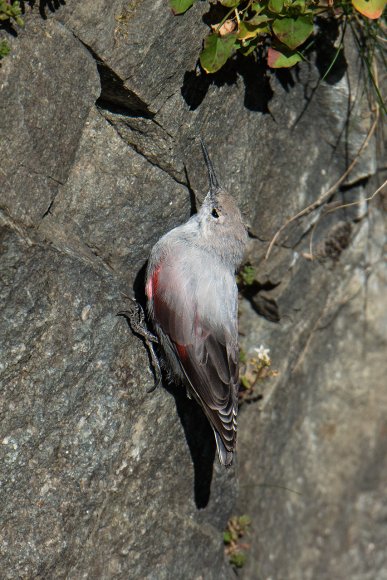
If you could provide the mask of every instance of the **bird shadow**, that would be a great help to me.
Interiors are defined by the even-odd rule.
[[[198,404],[187,396],[184,385],[177,384],[170,379],[166,369],[161,365],[163,387],[174,397],[177,413],[182,425],[193,463],[194,473],[194,499],[197,509],[204,509],[209,503],[216,448],[215,441],[212,429],[206,417]],[[145,282],[147,263],[145,263],[139,271],[133,285],[134,294],[136,300],[146,312]],[[146,319],[147,327],[153,332],[151,321]],[[148,352],[150,363],[152,358]]]
[[[194,473],[194,498],[195,504],[198,509],[203,509],[207,507],[210,498],[214,459],[215,461],[216,447],[213,432],[208,421],[200,407],[195,401],[187,396],[184,386],[166,382],[164,385],[166,389],[174,398],[177,412],[182,425],[193,463]]]

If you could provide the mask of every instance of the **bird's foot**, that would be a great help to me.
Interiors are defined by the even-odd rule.
[[[126,318],[133,332],[141,336],[144,340],[150,354],[150,355],[155,377],[155,384],[147,390],[148,393],[153,392],[158,386],[162,384],[162,375],[159,361],[154,349],[154,344],[158,344],[159,342],[158,338],[146,328],[144,309],[136,300],[131,299],[132,303],[130,306],[129,310],[117,312],[117,316],[122,316]]]

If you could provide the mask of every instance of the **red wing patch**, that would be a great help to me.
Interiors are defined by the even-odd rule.
[[[152,300],[154,296],[155,293],[157,293],[158,279],[161,267],[162,266],[158,266],[155,270],[152,275],[149,279],[146,285],[146,293],[148,300]]]
[[[188,355],[186,346],[182,345],[176,343],[175,345],[179,355],[180,360],[183,361],[187,359]]]

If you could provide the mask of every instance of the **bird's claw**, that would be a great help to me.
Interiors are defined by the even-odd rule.
[[[149,393],[153,392],[158,386],[162,384],[162,377],[160,364],[154,349],[154,343],[159,344],[159,339],[146,328],[145,317],[144,311],[142,307],[135,299],[131,298],[132,303],[129,307],[129,310],[121,311],[117,313],[117,316],[122,316],[126,318],[133,332],[134,332],[142,337],[149,351],[155,376],[155,384],[146,391]]]

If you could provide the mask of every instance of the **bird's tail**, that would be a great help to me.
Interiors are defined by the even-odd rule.
[[[230,467],[232,464],[234,451],[228,451],[225,446],[219,434],[214,430],[214,432],[216,443],[218,455],[220,463],[226,467]]]

